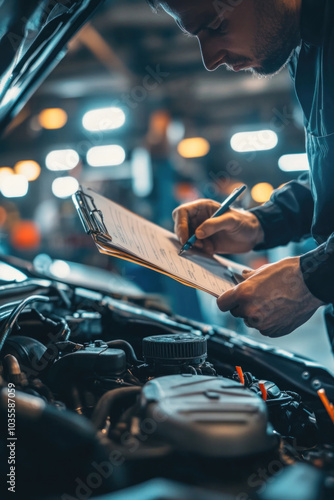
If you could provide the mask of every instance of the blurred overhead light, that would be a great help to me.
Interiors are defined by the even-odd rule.
[[[40,273],[47,274],[49,273],[49,268],[53,261],[49,255],[44,253],[40,253],[33,259],[33,263],[34,269]]]
[[[36,205],[34,213],[34,219],[40,228],[42,233],[47,235],[52,234],[56,227],[58,223],[59,215],[59,208],[57,203],[54,197],[49,197]]]
[[[202,157],[209,153],[210,148],[210,144],[206,139],[199,137],[192,138],[184,139],[178,144],[177,150],[180,155],[185,158],[193,158]]]
[[[87,155],[87,162],[90,166],[97,167],[114,166],[119,165],[123,163],[125,159],[125,151],[121,146],[117,145],[107,145],[105,146],[97,146],[92,148],[88,150]]]
[[[4,281],[14,281],[21,282],[27,279],[27,276],[25,275],[20,271],[19,271],[14,267],[5,263],[0,262],[0,272],[1,280]]]
[[[78,181],[74,177],[68,176],[65,177],[55,178],[52,184],[52,191],[55,196],[59,198],[67,198],[71,196],[73,194],[79,189],[79,185]]]
[[[180,121],[176,120],[170,122],[167,128],[167,137],[170,143],[170,144],[175,145],[179,143],[183,138],[185,133],[185,127],[183,123]]]
[[[38,163],[34,161],[21,161],[17,163],[14,167],[15,173],[21,175],[23,175],[28,181],[32,181],[36,180],[39,176],[41,171],[41,169]]]
[[[251,191],[251,195],[254,201],[258,202],[259,203],[264,203],[268,201],[274,189],[272,185],[268,183],[259,183],[254,186]]]
[[[152,170],[151,161],[150,155],[146,149],[142,148],[135,148],[132,154],[131,170],[132,176],[132,186],[134,194],[140,197],[144,197],[149,195],[153,188]]]
[[[286,172],[301,171],[305,171],[309,170],[309,163],[308,158],[306,153],[301,154],[291,154],[282,156],[278,161],[279,168],[283,171]]]
[[[1,191],[3,195],[8,198],[20,197],[24,197],[28,191],[28,180],[22,175],[12,174],[14,175],[9,175],[2,179],[1,184]]]
[[[38,121],[41,127],[52,130],[53,129],[59,129],[63,127],[67,122],[68,117],[66,112],[60,108],[50,108],[42,110],[38,116]]]
[[[120,128],[125,122],[125,115],[122,109],[115,107],[108,107],[106,108],[102,108],[89,111],[83,116],[82,123],[85,129],[92,132],[99,131],[103,131],[115,129]]]
[[[3,181],[6,177],[14,175],[14,171],[12,168],[8,167],[1,167],[0,170],[0,189],[1,191],[1,186]]]
[[[237,133],[232,136],[230,143],[233,150],[237,152],[246,152],[263,151],[270,150],[276,147],[278,140],[277,134],[271,130],[262,130],[258,131],[244,132]]]
[[[46,157],[46,166],[49,170],[54,171],[59,171],[70,170],[74,168],[78,165],[80,159],[78,154],[75,150],[71,149],[64,149],[62,150],[55,150],[50,152]]]
[[[64,261],[60,260],[57,260],[53,261],[49,268],[49,271],[55,276],[59,278],[66,278],[70,273],[70,267],[68,263]]]

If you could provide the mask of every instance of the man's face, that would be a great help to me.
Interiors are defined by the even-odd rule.
[[[292,2],[294,9],[281,0],[162,0],[161,5],[166,12],[172,16],[183,32],[198,37],[204,66],[211,72],[223,64],[235,71],[250,70],[259,75],[269,75],[277,73],[287,62],[294,48],[298,45],[300,40],[299,29],[299,12],[296,8],[298,1]]]

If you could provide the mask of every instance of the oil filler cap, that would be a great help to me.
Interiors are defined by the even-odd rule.
[[[146,363],[151,364],[152,362],[156,364],[178,364],[181,362],[196,365],[204,362],[207,357],[207,343],[206,338],[192,334],[185,333],[187,334],[176,334],[152,336],[143,339],[143,356]]]

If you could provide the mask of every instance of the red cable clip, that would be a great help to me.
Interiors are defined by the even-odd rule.
[[[242,369],[240,366],[236,366],[236,370],[238,374],[240,381],[242,385],[245,385],[245,381]]]
[[[317,392],[327,412],[333,423],[334,425],[334,405],[331,403],[329,401],[327,397],[326,393],[324,389],[319,389]]]
[[[267,391],[265,385],[265,383],[261,381],[259,381],[259,387],[261,391],[263,400],[266,401],[267,399]]]

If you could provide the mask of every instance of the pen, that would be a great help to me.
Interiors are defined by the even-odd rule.
[[[234,189],[232,193],[224,200],[219,208],[210,218],[214,218],[218,217],[227,212],[232,203],[245,191],[247,185],[243,185],[238,188]],[[195,234],[189,238],[187,242],[183,245],[179,253],[180,257],[182,255],[194,245],[197,239]]]

